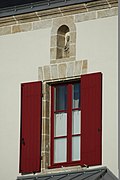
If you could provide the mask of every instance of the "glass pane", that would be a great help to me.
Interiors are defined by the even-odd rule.
[[[54,124],[54,135],[55,137],[62,136],[66,136],[67,134],[67,113],[57,113],[56,115],[55,113]]]
[[[56,102],[55,103],[55,110],[66,110],[66,101],[67,97],[66,99],[67,94],[66,90],[67,92],[67,90],[66,86],[59,86],[55,88],[55,92],[54,96],[56,96],[54,98]]]
[[[77,83],[73,85],[72,88],[72,95],[73,99],[72,106],[74,108],[80,108],[80,83]]]
[[[80,134],[81,132],[81,111],[77,110],[76,110],[72,112],[72,134]]]
[[[60,139],[55,139],[54,142],[54,161],[55,163],[62,162],[66,162],[66,153],[67,151],[66,146],[67,142],[66,138],[58,138]]]
[[[75,136],[73,137],[72,138],[72,159],[73,161],[80,160],[80,153],[81,155],[80,148],[80,136]]]

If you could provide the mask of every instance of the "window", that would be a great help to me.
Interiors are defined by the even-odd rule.
[[[43,157],[41,151],[44,145],[44,152],[47,152],[49,165],[45,166],[51,168],[66,166],[77,165],[85,166],[83,165],[93,166],[101,164],[102,154],[102,73],[93,73],[91,74],[86,74],[81,76],[78,81],[71,81],[62,83],[52,84],[50,89],[48,88],[46,92],[46,96],[51,88],[51,99],[49,105],[46,100],[46,106],[50,105],[48,109],[47,115],[45,118],[43,111],[45,106],[44,99],[42,92],[42,82],[36,82],[22,83],[21,88],[21,123],[20,146],[20,173],[35,173],[41,171],[41,163],[45,163],[47,159]],[[49,128],[48,123],[45,127],[45,119],[48,122],[51,128],[51,132],[44,136],[44,129]],[[50,143],[49,143],[48,136],[52,137]],[[51,116],[49,117],[50,113],[48,112],[51,106]],[[49,152],[49,147],[48,143],[50,144],[50,155]],[[44,142],[41,143],[42,138]]]
[[[101,126],[102,120],[101,111],[101,73],[95,73],[88,75],[82,75],[81,78],[77,81],[56,84],[51,86],[51,168],[58,167],[76,165],[82,165],[80,166],[89,165],[101,165]]]
[[[80,161],[80,148],[81,142],[80,144],[81,134],[81,130],[80,126],[81,122],[80,97],[80,85],[79,81],[77,82],[69,83],[52,86],[51,92],[52,90],[52,105],[51,103],[52,111],[52,130],[53,134],[52,134],[53,158],[54,163],[66,163],[76,161]]]

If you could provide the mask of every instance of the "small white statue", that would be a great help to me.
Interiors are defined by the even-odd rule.
[[[69,50],[70,40],[70,32],[67,32],[65,35],[65,42],[64,51],[68,51]]]

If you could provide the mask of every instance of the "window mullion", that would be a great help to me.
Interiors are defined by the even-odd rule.
[[[68,94],[67,95],[67,158],[68,162],[71,162],[72,160],[72,84],[68,84],[67,89]]]

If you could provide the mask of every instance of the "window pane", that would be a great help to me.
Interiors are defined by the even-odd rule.
[[[55,96],[54,94],[55,98],[54,97],[55,100],[55,110],[66,110],[66,99],[67,91],[66,93],[67,89],[66,86],[59,86],[55,88]]]
[[[72,137],[72,159],[73,161],[78,160],[80,160],[80,153],[81,155],[80,148],[80,136],[76,136]]]
[[[54,124],[54,135],[55,137],[62,136],[66,136],[67,134],[67,113],[57,113],[56,115],[55,113]]]
[[[81,132],[81,111],[77,110],[76,110],[72,112],[72,134],[80,134]]]
[[[67,152],[66,146],[67,142],[66,138],[58,138],[60,139],[55,139],[54,142],[54,161],[55,163],[62,162],[66,162],[66,150]]]
[[[73,99],[72,106],[74,108],[80,108],[80,83],[77,83],[73,85],[72,88],[72,95]]]

